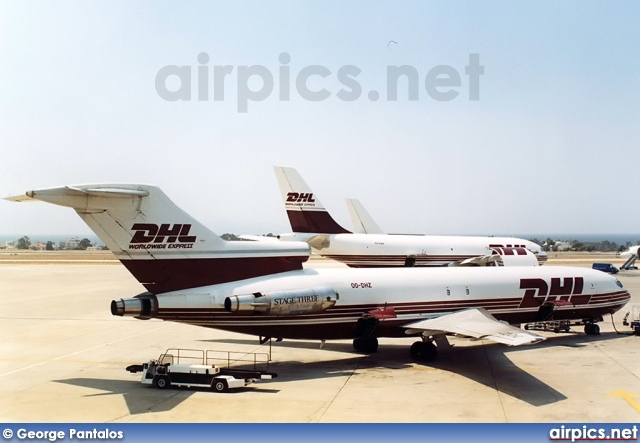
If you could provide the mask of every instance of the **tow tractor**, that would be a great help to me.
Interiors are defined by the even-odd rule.
[[[633,331],[634,335],[640,335],[640,305],[632,305],[630,310],[625,316],[623,320],[623,325],[630,326]]]
[[[210,388],[218,392],[224,392],[231,389],[244,387],[258,380],[267,380],[277,377],[276,373],[267,372],[270,359],[269,354],[263,353],[250,353],[246,354],[223,351],[184,349],[176,349],[170,348],[157,359],[141,364],[130,365],[125,369],[132,373],[142,372],[141,383],[162,389],[166,389],[172,386]]]

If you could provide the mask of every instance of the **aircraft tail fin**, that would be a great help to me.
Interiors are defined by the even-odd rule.
[[[276,166],[274,168],[292,230],[293,232],[298,233],[337,234],[346,233],[351,233],[336,222],[320,202],[300,175],[294,168]]]
[[[366,234],[385,234],[373,219],[361,203],[356,199],[346,199],[347,205],[354,228],[354,232]]]
[[[43,189],[26,192],[26,197],[9,197],[11,201],[39,200],[58,205],[72,208],[149,292],[160,293],[244,279],[302,268],[302,263],[309,258],[309,246],[300,243],[252,242],[229,242],[222,239],[177,206],[157,187],[148,185],[125,184],[92,184]]]

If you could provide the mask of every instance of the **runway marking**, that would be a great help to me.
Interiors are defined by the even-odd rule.
[[[50,363],[70,357],[75,355],[93,350],[116,343],[128,340],[133,337],[139,336],[154,332],[171,326],[170,324],[168,325],[164,325],[160,327],[134,335],[130,335],[126,337],[116,340],[88,348],[77,351],[61,356],[48,360],[37,363],[12,371],[6,373],[0,374],[0,377],[13,374],[22,371],[34,368],[45,364]]]
[[[623,399],[640,414],[640,403],[634,398],[639,396],[638,394],[634,394],[626,391],[620,390],[615,390],[606,396],[610,398],[619,397]]]

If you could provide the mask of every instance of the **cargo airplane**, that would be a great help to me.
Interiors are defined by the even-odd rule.
[[[348,200],[349,210],[354,223],[356,233],[347,230],[335,221],[297,171],[293,168],[276,166],[275,172],[292,230],[291,234],[282,234],[278,237],[284,241],[292,240],[305,241],[320,255],[342,262],[351,267],[436,266],[479,265],[495,264],[495,255],[501,255],[505,264],[529,266],[546,262],[547,256],[540,246],[528,240],[506,237],[413,235],[385,234],[357,200]]]
[[[612,276],[592,269],[565,267],[473,267],[365,269],[335,268],[311,269],[302,267],[310,255],[310,247],[304,242],[225,241],[175,205],[157,186],[131,184],[93,184],[35,190],[9,200],[17,201],[38,200],[73,208],[147,291],[129,298],[116,298],[111,303],[111,314],[142,319],[153,318],[255,335],[265,338],[318,339],[353,339],[354,348],[361,352],[376,352],[379,337],[414,337],[418,339],[411,347],[410,354],[418,361],[435,360],[438,346],[447,346],[446,334],[489,340],[513,346],[539,342],[543,337],[510,325],[549,319],[577,319],[586,322],[585,332],[595,334],[602,316],[619,310],[631,298],[622,284]]]

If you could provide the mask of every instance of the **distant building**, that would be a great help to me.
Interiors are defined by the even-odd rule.
[[[79,247],[80,241],[81,240],[76,237],[75,238],[71,238],[66,241],[66,249],[75,249]]]
[[[554,250],[559,251],[567,251],[571,250],[572,246],[572,243],[568,241],[556,241],[553,246]]]
[[[39,242],[40,243],[31,244],[29,247],[30,250],[36,250],[41,251],[46,249],[46,244]]]

